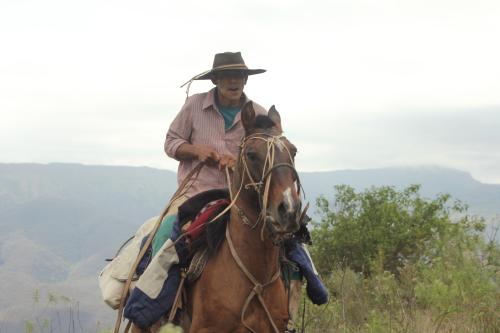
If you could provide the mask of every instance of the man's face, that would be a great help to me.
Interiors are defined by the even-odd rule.
[[[219,103],[224,106],[239,106],[241,96],[242,96],[244,87],[247,81],[248,75],[243,71],[239,71],[226,70],[215,74],[214,82],[218,89]]]

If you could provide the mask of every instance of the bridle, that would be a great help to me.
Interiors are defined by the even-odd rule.
[[[275,136],[263,133],[257,133],[248,136],[243,139],[240,148],[239,162],[243,167],[239,189],[235,197],[231,194],[231,203],[229,207],[234,205],[242,222],[249,225],[253,230],[262,220],[261,239],[264,241],[263,235],[266,224],[271,230],[271,235],[273,234],[272,229],[272,225],[269,221],[271,217],[266,215],[269,195],[269,191],[272,177],[272,172],[278,168],[283,167],[290,168],[294,174],[297,188],[297,194],[300,194],[302,188],[300,184],[299,177],[294,165],[294,160],[289,150],[282,141],[284,137],[280,135]],[[251,332],[256,333],[245,321],[245,314],[254,296],[262,306],[275,333],[280,333],[266,304],[262,295],[264,288],[272,284],[279,279],[281,272],[279,265],[276,271],[268,281],[264,283],[260,283],[246,267],[238,254],[234,245],[229,231],[229,227],[226,227],[226,238],[230,252],[237,265],[247,278],[254,285],[246,299],[241,312],[241,323]],[[255,181],[249,168],[245,154],[247,145],[250,140],[264,140],[267,146],[267,151],[261,177],[259,181]],[[259,198],[260,212],[255,224],[250,225],[249,221],[242,210],[236,205],[236,201],[243,187],[245,176],[246,175],[250,181],[244,185],[245,189],[253,188],[257,193]],[[275,156],[275,150],[277,145],[283,146],[286,150],[290,159],[290,163],[282,163],[274,164]],[[280,237],[275,234],[273,241],[274,245],[278,244],[276,238]],[[299,224],[302,217],[305,213],[305,209],[298,221]],[[229,174],[226,169],[227,175],[229,181]]]
[[[271,222],[273,218],[267,215],[269,192],[273,171],[279,168],[286,167],[291,169],[295,178],[297,195],[300,195],[302,189],[298,173],[295,168],[294,164],[294,160],[290,151],[283,141],[285,137],[281,135],[272,135],[265,133],[256,133],[245,137],[240,146],[240,151],[239,160],[243,168],[243,172],[241,180],[240,189],[244,182],[244,174],[250,181],[244,185],[245,189],[253,188],[257,193],[259,200],[259,215],[253,227],[255,227],[261,222]],[[251,172],[247,162],[246,151],[248,144],[251,140],[261,140],[265,142],[267,149],[264,165],[262,169],[260,180],[256,182]],[[274,164],[277,146],[285,149],[289,157],[290,163],[280,163]],[[261,239],[264,240],[264,227],[267,225],[271,233],[276,238],[281,238],[275,231],[271,223],[263,223],[261,231]],[[241,215],[240,207],[237,207],[239,215]]]

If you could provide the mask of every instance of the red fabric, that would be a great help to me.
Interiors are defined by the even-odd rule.
[[[226,199],[220,199],[211,202],[206,205],[197,215],[186,230],[188,237],[192,240],[196,240],[204,230],[207,222],[208,222],[224,209],[225,207],[229,205],[230,201]]]

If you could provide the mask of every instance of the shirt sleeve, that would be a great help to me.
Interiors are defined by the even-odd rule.
[[[172,122],[166,135],[164,146],[165,151],[168,156],[177,160],[176,155],[177,150],[182,144],[186,143],[190,143],[190,141],[192,130],[192,103],[188,100],[184,105],[180,111]]]

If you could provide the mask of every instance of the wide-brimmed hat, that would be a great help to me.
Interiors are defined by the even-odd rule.
[[[213,79],[215,73],[220,72],[227,70],[239,70],[243,71],[248,75],[260,74],[266,71],[265,69],[249,69],[246,65],[241,55],[241,52],[225,52],[223,53],[219,53],[214,56],[214,59],[212,69],[202,73],[195,76],[192,80],[202,80]]]

